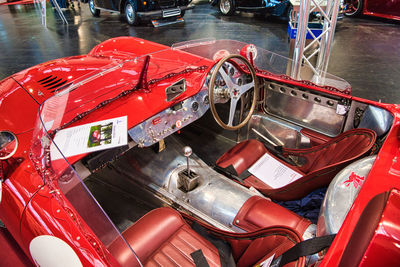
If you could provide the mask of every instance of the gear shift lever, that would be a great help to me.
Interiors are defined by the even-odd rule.
[[[184,155],[187,159],[187,173],[190,178],[190,173],[189,160],[190,155],[191,157],[192,151],[191,147],[187,146],[185,146],[183,150],[184,154]]]
[[[199,183],[199,175],[194,172],[193,169],[191,172],[189,162],[189,158],[192,154],[192,150],[190,146],[185,146],[183,149],[184,156],[185,156],[187,161],[187,165],[185,169],[184,169],[178,173],[178,181],[179,189],[183,191],[184,192],[188,192],[196,188]]]

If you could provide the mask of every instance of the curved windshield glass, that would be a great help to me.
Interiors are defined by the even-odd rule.
[[[83,155],[66,155],[65,144],[71,136],[66,139],[56,139],[57,133],[80,124],[89,124],[98,120],[104,115],[101,110],[103,106],[112,105],[112,100],[117,101],[123,93],[127,95],[135,90],[148,55],[141,57],[123,61],[118,60],[102,68],[96,73],[77,82],[64,89],[42,103],[40,107],[39,118],[36,124],[31,150],[33,158],[43,174],[42,178],[54,187],[59,189],[105,247],[118,246],[120,251],[125,246],[124,253],[130,253],[130,258],[135,260],[137,265],[141,265],[135,254],[108,216],[99,205],[86,186],[82,178],[71,165]],[[127,115],[123,110],[118,114],[122,116]],[[158,67],[153,65],[152,69]],[[114,255],[117,260],[118,255]]]
[[[248,45],[248,44],[239,41],[231,40],[217,40],[209,38],[211,39],[205,39],[183,42],[174,44],[171,48],[178,50],[185,51],[208,59],[215,60],[217,55],[236,54],[241,54],[242,48]],[[257,69],[269,72],[276,75],[284,75],[291,80],[290,75],[292,63],[292,60],[283,56],[269,51],[259,47],[256,48],[254,64]],[[321,86],[328,86],[333,87],[343,92],[350,94],[351,90],[350,84],[344,80],[338,77],[325,72],[323,72],[317,77],[308,65],[301,66],[300,79],[298,80],[306,81],[310,81],[315,84]]]
[[[130,262],[136,265],[140,262],[134,251],[129,245],[109,217],[98,203],[85,184],[85,178],[77,168],[76,163],[102,146],[105,150],[112,141],[108,136],[115,131],[119,131],[119,136],[127,142],[127,128],[132,127],[153,114],[155,102],[150,101],[145,97],[165,95],[164,84],[170,77],[187,73],[199,66],[206,67],[204,59],[181,52],[171,53],[171,48],[127,60],[116,59],[106,66],[99,68],[98,73],[78,79],[66,88],[57,92],[53,96],[42,103],[39,109],[39,117],[35,127],[31,150],[32,159],[48,185],[61,192],[105,247],[113,254],[113,247],[118,247],[118,252],[124,251],[124,263],[129,252]],[[80,136],[79,127],[89,127],[89,136]],[[115,128],[113,122],[119,123],[121,119],[125,124],[125,128]],[[86,150],[74,151],[83,141]],[[131,108],[131,101],[136,104],[139,99],[142,106]],[[164,91],[152,91],[152,85],[162,85],[157,88]],[[115,260],[121,259],[120,255],[114,255]],[[201,85],[199,81],[199,90]]]

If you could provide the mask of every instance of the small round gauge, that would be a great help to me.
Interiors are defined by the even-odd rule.
[[[194,101],[191,106],[193,112],[196,112],[197,111],[199,107],[199,103],[196,101]]]
[[[209,97],[206,95],[203,100],[204,104],[207,105],[209,104]]]

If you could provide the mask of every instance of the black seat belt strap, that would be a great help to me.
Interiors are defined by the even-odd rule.
[[[218,238],[207,232],[206,228],[195,222],[194,222],[191,228],[207,240],[213,245],[217,248],[220,259],[220,263],[221,267],[232,267],[236,266],[233,258],[231,248],[228,242]],[[196,263],[196,267],[197,267],[197,263],[195,262]]]
[[[190,254],[194,262],[196,267],[209,267],[209,265],[201,249],[195,251]]]
[[[277,266],[281,267],[291,262],[296,260],[301,257],[311,255],[317,253],[322,250],[329,247],[335,238],[336,234],[332,234],[334,235],[329,235],[320,237],[316,237],[311,239],[306,240],[296,244],[296,245],[285,252],[279,257],[274,260],[271,266]]]

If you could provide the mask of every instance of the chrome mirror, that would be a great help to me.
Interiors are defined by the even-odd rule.
[[[0,160],[5,160],[11,158],[15,153],[17,149],[18,145],[18,141],[16,136],[12,132],[6,131],[0,131]]]

